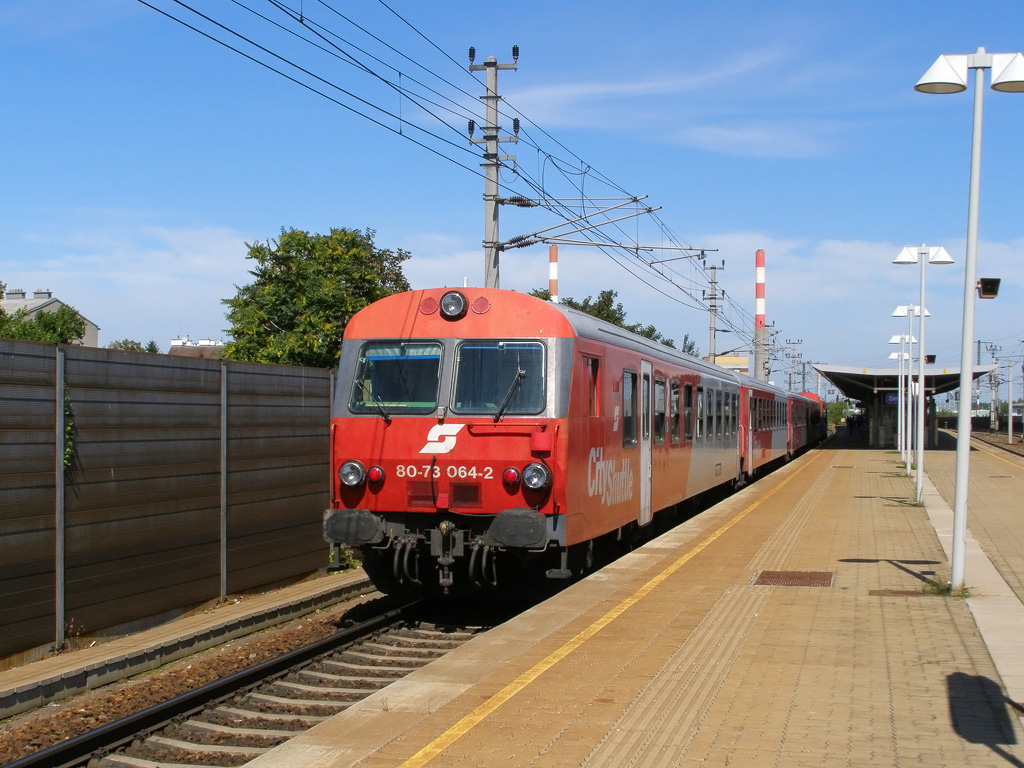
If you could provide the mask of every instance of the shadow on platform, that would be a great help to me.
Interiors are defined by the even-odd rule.
[[[1011,708],[1019,713],[1024,712],[1024,708],[1006,697],[998,683],[984,676],[956,672],[947,676],[947,690],[951,723],[957,735],[969,743],[985,745],[1011,765],[1024,768],[1024,763],[1000,748],[1000,745],[1015,745],[1017,741],[1010,713]]]

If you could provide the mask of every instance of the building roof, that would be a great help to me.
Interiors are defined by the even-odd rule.
[[[38,317],[40,313],[50,313],[57,312],[62,306],[70,306],[53,296],[49,290],[36,290],[32,296],[27,295],[25,291],[18,289],[8,291],[0,300],[0,308],[3,312],[12,315],[22,311],[27,319],[32,320]],[[84,332],[81,338],[73,343],[79,345],[90,347],[99,347],[99,326],[78,312],[84,323]]]
[[[899,368],[865,368],[846,366],[830,366],[814,363],[813,368],[832,383],[849,399],[871,403],[875,394],[881,392],[897,392],[899,387]],[[935,395],[957,390],[959,386],[960,368],[939,368],[926,366],[925,373],[926,392]],[[977,379],[998,367],[994,364],[973,366],[973,379]],[[916,368],[911,374],[916,378]]]
[[[174,356],[217,359],[221,357],[225,346],[223,340],[217,339],[207,339],[191,340],[188,336],[172,339],[168,354]]]

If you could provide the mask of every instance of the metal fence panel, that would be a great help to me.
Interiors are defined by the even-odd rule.
[[[62,346],[67,405],[62,414],[71,420],[72,463],[57,479],[57,349],[50,345],[0,340],[0,588],[4,597],[0,604],[0,668],[4,657],[63,640],[65,635],[89,634],[181,610],[227,594],[299,577],[327,564],[320,520],[328,499],[330,373],[326,370],[228,362]],[[63,538],[58,535],[56,520],[63,520]]]
[[[74,461],[67,493],[67,623],[74,631],[87,633],[216,598],[219,575],[219,452],[220,362],[75,347],[68,349],[66,380],[74,418]]]
[[[55,494],[55,348],[51,346],[0,339],[0,567],[0,628],[0,657],[47,643],[54,636],[55,592],[55,547],[54,524]]]
[[[235,363],[228,366],[228,429],[227,592],[237,592],[290,577],[296,567],[308,572],[324,565],[325,551],[322,541],[322,510],[329,506],[328,475],[330,404],[330,379],[327,370]]]

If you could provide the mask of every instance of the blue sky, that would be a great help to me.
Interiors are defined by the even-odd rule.
[[[379,125],[234,53],[134,0],[9,0],[0,7],[0,277],[10,288],[49,289],[101,326],[101,344],[127,337],[168,347],[172,336],[226,337],[222,301],[249,280],[245,242],[272,240],[284,226],[326,233],[332,226],[376,230],[377,246],[411,251],[405,271],[413,286],[483,284],[483,188],[478,155],[466,140],[466,113],[481,111],[482,75],[469,75],[467,48],[508,63],[512,44],[520,46],[519,69],[498,74],[504,112],[523,115],[521,142],[501,149],[515,154],[518,173],[502,171],[505,194],[545,194],[615,202],[629,194],[660,210],[604,230],[618,242],[705,247],[728,299],[721,321],[737,330],[717,336],[719,352],[743,345],[754,313],[754,251],[767,251],[767,321],[803,360],[854,366],[887,366],[890,336],[907,328],[889,315],[897,305],[916,301],[919,272],[890,263],[904,245],[942,245],[957,263],[928,269],[928,347],[941,365],[958,366],[971,134],[971,93],[943,96],[917,94],[912,86],[941,53],[1014,52],[1024,47],[1024,8],[1018,0],[996,0],[967,7],[951,0],[892,2],[521,2],[510,4],[289,0],[279,2],[335,35],[378,75],[453,108],[429,107],[443,122],[341,57],[311,48],[288,33],[299,26],[269,0],[192,0],[187,4],[350,93],[345,94],[292,69],[293,76],[383,123]],[[978,274],[1003,278],[999,299],[978,304],[976,337],[1001,347],[1000,359],[1022,356],[1024,259],[1024,96],[985,88]],[[559,293],[579,299],[615,287],[631,321],[649,323],[677,341],[687,334],[708,349],[707,273],[686,259],[652,270],[626,253],[562,245]],[[547,246],[503,253],[500,285],[522,291],[547,286]],[[551,227],[562,220],[546,209],[501,208],[501,240]],[[172,0],[148,2],[211,32],[212,27]],[[235,39],[233,43],[283,69],[287,66]],[[644,259],[672,259],[672,251],[652,251]],[[253,8],[285,30],[259,19],[241,7]]]

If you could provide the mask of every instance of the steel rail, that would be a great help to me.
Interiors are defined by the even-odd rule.
[[[7,764],[5,768],[73,768],[84,765],[91,759],[107,754],[137,738],[140,733],[151,732],[169,724],[175,719],[195,714],[213,702],[287,671],[296,665],[308,661],[340,644],[360,639],[410,613],[422,600],[416,600],[315,642],[233,674],[141,711]]]

